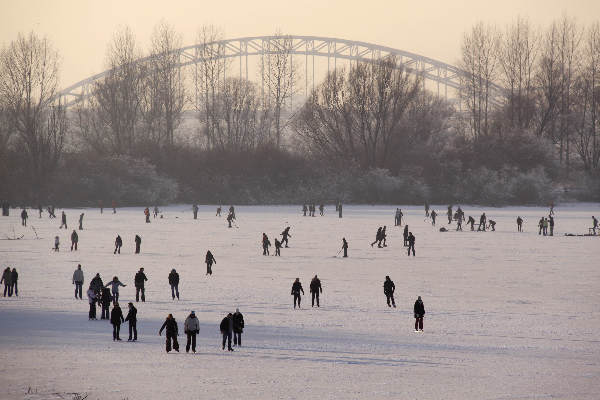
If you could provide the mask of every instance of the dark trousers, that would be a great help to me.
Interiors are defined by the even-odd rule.
[[[18,296],[18,282],[16,281],[12,283],[12,285],[11,292],[15,294],[15,296],[19,297]]]
[[[144,302],[145,302],[145,288],[143,287],[136,287],[136,302],[139,302],[140,293],[141,291],[141,301]]]
[[[416,317],[415,320],[415,330],[423,330],[423,318],[422,316],[420,317]]]
[[[520,224],[518,224],[518,232],[521,232],[522,230],[522,225]]]
[[[227,332],[222,334],[223,338],[222,344],[222,348],[225,349],[225,344],[227,340],[227,342],[229,351],[230,350],[232,349],[231,344],[232,338],[232,334],[231,332]]]
[[[171,285],[172,295],[173,300],[176,296],[179,300],[179,297],[178,284],[173,284]]]
[[[301,295],[298,293],[299,294],[294,294],[294,308],[296,308],[296,303],[299,308],[300,308],[301,299]]]
[[[129,340],[132,340],[132,332],[133,334],[133,340],[137,340],[137,321],[135,320],[133,321],[129,321]]]
[[[113,340],[121,339],[120,338],[119,336],[120,332],[120,324],[113,324]]]
[[[241,338],[242,332],[234,332],[233,335],[234,341],[234,345],[241,346]]]
[[[169,352],[171,351],[171,341],[172,343],[172,348],[177,351],[179,351],[179,344],[177,340],[177,336],[175,335],[166,334],[166,351]]]
[[[348,257],[347,252],[347,248],[345,248],[343,249],[344,253],[344,256],[342,257]]]
[[[194,214],[194,219],[197,219],[197,212],[192,213]]]
[[[457,229],[455,230],[460,231],[458,230],[462,231],[462,221],[459,219],[457,223]]]
[[[263,246],[263,255],[269,255],[269,253],[268,246]]]
[[[71,249],[72,252],[73,250],[74,248],[77,252],[77,242],[72,242]]]
[[[192,351],[195,352],[196,350],[196,333],[187,333],[187,339],[186,348],[186,352],[189,352],[190,348],[190,344],[191,345]]]
[[[96,310],[95,303],[90,303],[89,306],[90,306],[89,313],[89,319],[96,319]]]
[[[276,247],[276,251],[275,254],[276,256],[280,256],[280,248],[278,247]]]
[[[119,298],[119,293],[117,292],[112,292],[112,299],[113,303],[116,302],[118,302]]]
[[[312,305],[314,308],[315,301],[315,297],[316,299],[317,307],[320,307],[319,302],[319,293],[318,291],[314,291],[313,293],[312,291]]]
[[[411,250],[412,249],[413,256],[415,256],[415,253],[414,244],[409,244],[408,250],[408,254],[406,255],[410,256]]]
[[[116,245],[114,252],[115,255],[117,252],[120,254],[120,251],[121,247],[122,246]]]
[[[206,263],[207,265],[207,270],[206,274],[211,275],[212,275],[212,266],[213,262],[211,261]]]
[[[81,300],[82,296],[82,286],[83,282],[75,282],[75,298],[79,297]]]
[[[285,247],[288,247],[288,237],[284,236],[281,242],[281,244],[282,246],[285,242]]]
[[[109,305],[106,305],[102,304],[101,313],[101,319],[109,319]]]
[[[136,247],[135,254],[139,254],[140,252],[140,250],[141,244],[137,244],[136,242]]]
[[[484,231],[486,230],[485,226],[485,222],[480,222],[478,227],[478,231],[482,230]],[[483,226],[483,230],[482,228]]]
[[[4,297],[8,296],[7,295],[7,293],[9,297],[12,296],[12,285],[7,283],[5,283],[4,290]]]
[[[387,301],[387,305],[389,306],[393,306],[395,307],[395,302],[394,298],[393,293],[391,294],[386,294]],[[390,305],[390,301],[391,301],[391,305]]]

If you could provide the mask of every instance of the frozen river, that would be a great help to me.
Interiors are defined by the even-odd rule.
[[[461,232],[438,232],[439,226],[448,226],[444,206],[438,206],[438,227],[424,220],[423,207],[402,207],[408,227],[416,237],[416,257],[408,257],[402,244],[402,227],[393,227],[395,206],[344,206],[344,218],[339,219],[332,206],[326,207],[325,217],[302,217],[299,207],[236,207],[237,226],[228,230],[225,217],[215,217],[215,207],[201,207],[198,220],[193,220],[190,206],[162,207],[162,217],[145,224],[142,208],[106,209],[66,209],[70,230],[59,230],[60,219],[39,218],[31,209],[29,224],[37,230],[21,227],[17,209],[8,217],[0,217],[0,236],[24,235],[23,240],[0,240],[0,268],[16,267],[19,272],[19,297],[0,298],[0,399],[36,399],[73,398],[68,393],[88,393],[88,399],[268,399],[353,398],[384,399],[599,399],[600,387],[600,237],[565,237],[564,233],[587,233],[593,215],[600,216],[600,204],[558,205],[554,237],[539,236],[536,225],[547,209],[528,207],[498,208],[462,207],[478,221],[482,211],[497,222],[496,232]],[[115,275],[128,286],[120,290],[123,309],[135,298],[133,276],[142,266],[147,276],[145,303],[137,303],[139,342],[112,342],[112,329],[106,321],[87,321],[88,301],[73,299],[72,274],[79,262],[85,272],[84,295],[91,278],[99,271],[105,284]],[[166,354],[158,330],[168,312],[179,322],[180,344],[184,344],[183,320],[194,309],[201,323],[197,354]],[[245,318],[244,346],[231,353],[222,351],[218,326],[222,318],[239,307]],[[260,239],[264,231],[273,240],[290,225],[290,248],[283,248],[281,257],[263,257]],[[426,310],[424,333],[415,333],[412,308],[417,296],[422,296]],[[310,308],[309,282],[316,273],[322,281],[321,308]],[[396,283],[396,309],[387,308],[382,286],[386,274]],[[306,293],[300,310],[294,310],[290,291],[294,278],[299,277]],[[80,213],[84,211],[84,230],[79,231],[79,252],[69,252],[69,238]],[[172,267],[179,271],[181,300],[172,301],[167,278]],[[388,248],[370,247],[378,227],[387,224]],[[204,255],[209,248],[217,260],[211,277],[205,275]],[[343,236],[349,241],[349,259],[337,256]],[[112,255],[117,233],[124,239],[122,255]],[[134,234],[142,236],[142,254],[134,254]],[[515,220],[518,214],[525,218],[524,233],[517,233]],[[61,236],[61,252],[51,251],[55,235]],[[120,336],[127,338],[125,323]]]

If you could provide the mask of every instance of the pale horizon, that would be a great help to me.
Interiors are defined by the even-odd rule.
[[[122,4],[112,0],[100,3],[67,1],[48,2],[42,1],[29,1],[21,3],[4,3],[0,19],[0,45],[5,46],[17,37],[18,33],[34,32],[49,39],[61,56],[60,84],[62,88],[105,70],[105,57],[107,45],[119,26],[130,26],[143,50],[147,50],[151,33],[155,25],[162,21],[172,24],[181,35],[183,45],[192,45],[200,26],[211,24],[221,29],[225,38],[269,35],[278,30],[286,34],[322,36],[367,42],[412,52],[454,65],[459,57],[460,41],[463,34],[479,21],[496,24],[501,28],[520,16],[528,19],[535,27],[543,27],[566,14],[586,26],[600,18],[600,1],[536,1],[521,2],[513,0],[497,3],[479,2],[470,0],[450,3],[437,1],[418,6],[405,0],[389,5],[381,1],[365,3],[351,2],[308,2],[296,7],[270,0],[252,3],[237,4],[233,3],[204,4],[186,1],[179,6],[165,8],[162,3],[153,0],[144,2],[135,1]]]

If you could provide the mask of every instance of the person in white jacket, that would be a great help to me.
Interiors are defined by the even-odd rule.
[[[76,299],[79,295],[79,299],[82,299],[82,286],[84,282],[84,276],[83,272],[81,268],[81,264],[78,264],[78,268],[74,271],[72,281],[75,286],[75,297]]]
[[[112,301],[114,302],[118,302],[119,296],[119,286],[126,287],[126,285],[120,282],[117,276],[114,276],[112,281],[106,284],[105,287],[107,287],[111,286],[112,297]]]
[[[87,295],[89,303],[90,308],[89,311],[89,320],[96,320],[96,308],[95,310],[96,295],[93,289],[90,287],[87,291]]]
[[[195,311],[191,311],[190,315],[186,319],[184,323],[184,332],[186,333],[187,337],[186,352],[189,352],[190,348],[190,343],[194,354],[196,351],[196,336],[199,332],[200,329],[199,322],[195,315]]]

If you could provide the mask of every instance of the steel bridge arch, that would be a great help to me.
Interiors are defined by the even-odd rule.
[[[411,52],[366,42],[327,37],[292,35],[271,35],[236,38],[186,46],[172,51],[179,55],[179,68],[200,63],[205,59],[201,56],[204,46],[217,46],[220,50],[215,59],[229,59],[240,58],[240,77],[243,77],[242,61],[245,57],[245,77],[248,78],[248,57],[255,56],[262,56],[277,53],[277,43],[283,39],[291,39],[292,43],[289,53],[293,55],[305,55],[306,82],[305,91],[308,92],[308,57],[312,56],[312,70],[313,78],[312,83],[314,88],[314,57],[327,57],[329,71],[330,59],[334,59],[334,70],[337,59],[347,60],[359,62],[369,62],[389,56],[396,56],[400,64],[412,72],[420,73],[427,80],[437,83],[438,97],[440,93],[440,86],[443,86],[443,96],[448,99],[448,88],[460,91],[460,78],[471,76],[468,72],[449,64]],[[71,85],[56,94],[55,99],[60,99],[66,107],[71,107],[93,95],[93,85],[109,74],[112,70],[106,70]],[[499,96],[505,89],[491,82],[492,94],[492,103],[499,104]],[[138,59],[138,63],[148,62],[153,57],[149,56]]]

